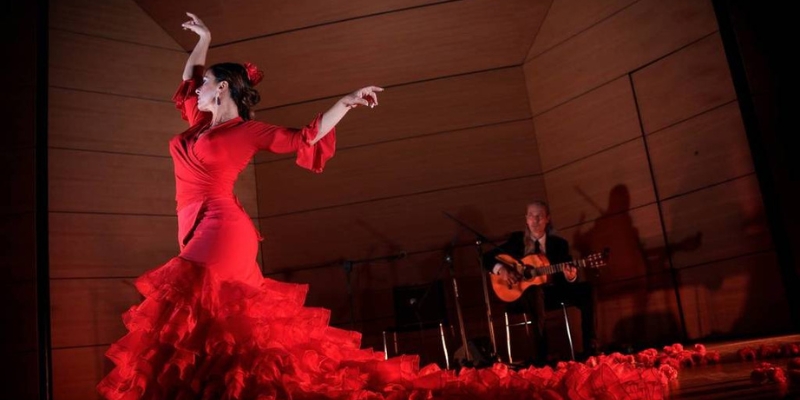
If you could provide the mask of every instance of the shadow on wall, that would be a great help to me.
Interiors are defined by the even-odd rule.
[[[626,185],[617,185],[610,190],[608,204],[605,209],[593,204],[601,215],[588,230],[575,232],[572,238],[573,249],[582,257],[603,248],[610,248],[608,266],[585,278],[594,285],[594,297],[597,317],[595,321],[600,348],[609,351],[628,351],[678,341],[682,336],[673,282],[670,276],[669,253],[677,251],[695,251],[700,245],[703,237],[699,232],[669,247],[663,245],[650,247],[646,246],[630,214],[630,195]]]

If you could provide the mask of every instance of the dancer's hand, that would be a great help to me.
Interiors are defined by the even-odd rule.
[[[184,30],[190,30],[202,37],[210,37],[210,31],[206,25],[193,13],[188,12],[186,13],[190,18],[190,20],[183,23],[182,26]]]
[[[374,107],[378,105],[377,93],[382,91],[385,89],[375,86],[369,86],[360,89],[344,97],[339,101],[348,108],[354,108],[360,105]]]

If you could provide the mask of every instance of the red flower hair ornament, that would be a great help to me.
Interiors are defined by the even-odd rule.
[[[250,86],[255,86],[262,80],[264,75],[263,71],[259,70],[255,64],[246,61],[243,65],[246,70],[248,79],[252,85]]]

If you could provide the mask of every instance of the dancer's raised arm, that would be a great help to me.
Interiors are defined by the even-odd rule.
[[[208,51],[211,40],[211,36],[210,31],[202,21],[194,14],[186,12],[190,19],[182,24],[183,29],[192,31],[198,35],[199,39],[195,47],[187,60],[183,74],[183,80],[190,80],[194,75],[194,69],[198,68],[202,69],[205,65]]]

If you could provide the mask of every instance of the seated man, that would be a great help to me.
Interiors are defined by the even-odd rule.
[[[554,302],[547,302],[560,307],[560,302],[581,308],[583,333],[584,353],[594,353],[593,308],[591,302],[591,294],[585,290],[589,287],[583,284],[577,285],[572,284],[577,280],[577,270],[573,267],[565,267],[562,273],[557,273],[548,276],[545,284],[530,286],[524,291],[519,299],[508,305],[509,309],[521,310],[530,316],[533,324],[535,357],[533,363],[539,365],[544,365],[547,361],[548,348],[545,327],[545,293],[544,286]],[[487,270],[514,285],[524,279],[503,263],[497,261],[497,255],[505,254],[519,260],[531,254],[543,254],[551,265],[572,261],[567,240],[552,234],[548,204],[542,201],[534,201],[527,206],[525,231],[513,232],[505,243],[484,255],[483,264]]]

